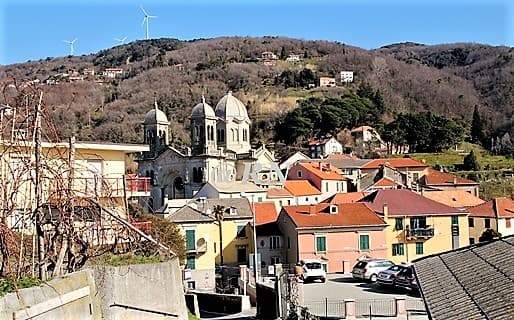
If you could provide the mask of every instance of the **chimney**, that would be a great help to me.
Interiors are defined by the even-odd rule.
[[[457,178],[455,175],[453,179],[453,184],[457,185],[455,184],[457,184]]]
[[[387,220],[389,215],[389,212],[388,205],[389,204],[385,203],[383,205],[383,216],[384,220]]]

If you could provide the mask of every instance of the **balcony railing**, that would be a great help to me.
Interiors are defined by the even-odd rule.
[[[410,228],[406,230],[408,238],[424,239],[428,239],[433,237],[434,235],[434,228],[429,226],[428,226],[424,228],[418,228],[410,229]]]

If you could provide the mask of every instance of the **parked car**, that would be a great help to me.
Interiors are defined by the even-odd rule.
[[[388,260],[384,259],[370,259],[368,260],[364,260],[360,261],[353,267],[352,274],[353,278],[356,279],[374,282],[377,281],[378,274],[383,271],[394,265],[394,263]]]
[[[410,266],[398,273],[395,278],[394,284],[395,288],[406,290],[416,294],[420,293],[419,292],[419,290],[417,282],[414,275],[414,272],[411,266]]]
[[[394,282],[395,278],[398,274],[399,273],[409,267],[406,265],[394,265],[383,271],[379,272],[377,279],[377,283],[381,286],[391,287],[394,286]]]
[[[319,280],[323,283],[326,281],[326,273],[320,261],[318,260],[305,260],[303,264],[303,273],[302,277],[304,282]]]

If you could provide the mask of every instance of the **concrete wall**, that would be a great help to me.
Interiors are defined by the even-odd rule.
[[[101,319],[100,310],[93,304],[92,297],[96,293],[92,270],[85,270],[72,273],[57,279],[52,280],[40,286],[22,289],[17,292],[8,294],[0,299],[0,319],[35,319],[39,320],[68,319]]]
[[[98,291],[94,298],[94,303],[99,305],[104,319],[122,320],[135,319],[187,319],[187,310],[185,302],[180,268],[178,258],[167,262],[156,264],[132,265],[116,267],[95,267],[94,272],[95,281]],[[168,316],[146,311],[132,309],[137,308],[178,315],[178,317]],[[127,308],[115,305],[126,305],[132,308]]]

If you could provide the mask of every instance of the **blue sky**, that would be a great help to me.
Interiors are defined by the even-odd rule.
[[[78,38],[75,48],[76,55],[91,53],[115,45],[114,38],[127,36],[129,42],[145,36],[141,23],[143,17],[139,7],[141,3],[149,13],[159,16],[150,22],[150,36],[154,38],[169,37],[184,39],[205,38],[226,35],[257,36],[276,35],[307,39],[335,40],[369,49],[396,42],[411,41],[429,44],[461,42],[475,42],[496,45],[514,45],[514,0],[391,0],[287,1],[271,0],[209,1],[203,0],[182,1],[130,0],[100,1],[96,0],[52,1],[0,0],[0,65],[66,55],[70,50],[62,40]]]

